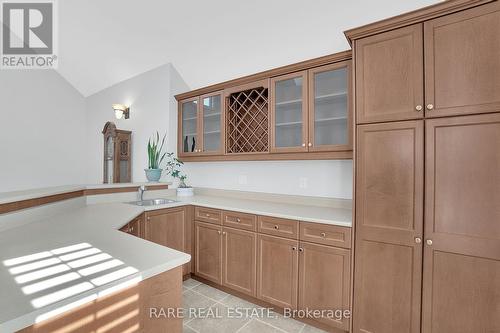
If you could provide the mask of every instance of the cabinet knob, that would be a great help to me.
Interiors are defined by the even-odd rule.
[[[419,237],[417,237],[416,236],[415,241],[416,244],[420,244],[422,241],[423,240]]]
[[[278,230],[280,228],[278,227],[280,226],[276,225],[275,224],[274,229]]]
[[[423,110],[423,106],[422,105],[418,105],[415,107],[416,111],[422,111]]]
[[[221,235],[221,231],[218,231],[218,234]]]
[[[135,231],[134,230],[134,227],[132,227],[128,230],[131,232]]]
[[[431,239],[427,239],[429,240],[426,240],[426,244],[430,246],[434,243],[433,242]]]
[[[206,217],[210,217],[210,213],[209,215],[207,212]]]
[[[308,147],[312,147],[312,143],[308,143]]]
[[[294,251],[298,250],[297,249],[297,247],[293,246],[292,249]]]
[[[306,147],[306,144],[304,143],[302,143],[302,147]]]
[[[147,217],[147,221],[150,221],[151,218],[149,217]]]
[[[226,235],[226,232],[222,232],[223,235]]]
[[[322,232],[321,235],[321,237],[325,238],[326,237],[326,233],[324,232]]]
[[[241,222],[240,218],[237,218],[236,220],[238,223]]]
[[[433,110],[434,109],[434,105],[432,104],[428,104],[427,107],[428,110]]]
[[[299,248],[299,251],[302,252],[305,250],[303,248]]]

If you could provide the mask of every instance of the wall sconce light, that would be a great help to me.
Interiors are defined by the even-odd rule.
[[[124,117],[125,119],[129,119],[129,116],[130,108],[122,104],[112,104],[112,108],[114,109],[116,119],[121,119]]]

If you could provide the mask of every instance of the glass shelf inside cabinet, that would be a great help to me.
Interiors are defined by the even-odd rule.
[[[186,153],[195,152],[197,139],[198,109],[198,102],[199,101],[195,100],[182,103],[182,151]]]
[[[340,68],[338,69],[315,73],[314,76],[314,140],[315,146],[328,145],[344,145],[348,143],[348,117],[347,68]]]
[[[210,96],[203,98],[202,104],[203,112],[203,152],[216,152],[221,150],[221,130],[222,99],[220,94],[216,95]]]
[[[299,147],[302,145],[303,137],[303,97],[302,95],[304,82],[302,76],[276,81],[274,89],[275,89],[274,114],[275,119],[274,124],[275,147],[280,148]]]

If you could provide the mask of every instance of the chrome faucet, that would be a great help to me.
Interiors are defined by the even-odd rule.
[[[142,186],[139,186],[138,191],[138,197],[140,201],[143,201],[143,197],[145,190],[146,192],[146,187],[144,185],[140,185]]]

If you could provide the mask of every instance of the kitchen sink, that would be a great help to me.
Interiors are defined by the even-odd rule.
[[[169,204],[178,202],[178,201],[170,199],[164,199],[160,198],[158,199],[153,199],[138,201],[129,202],[129,204],[131,204],[139,206],[153,206]]]

